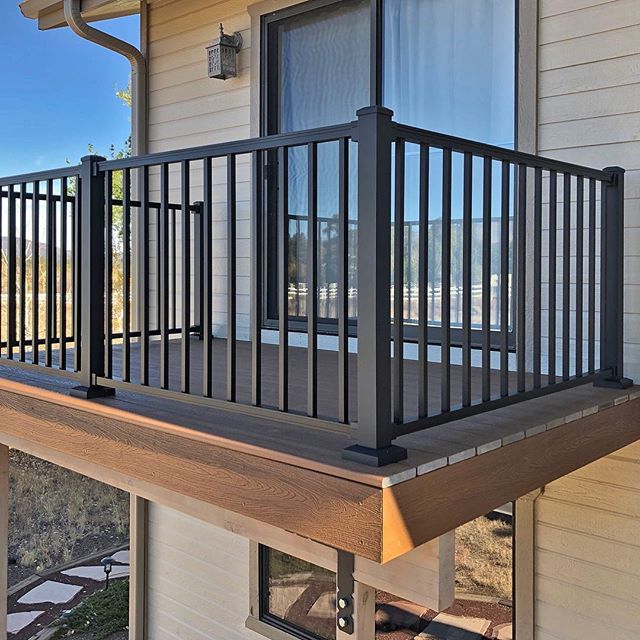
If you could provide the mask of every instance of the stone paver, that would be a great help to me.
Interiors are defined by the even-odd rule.
[[[421,640],[481,640],[481,639],[490,626],[490,621],[485,619],[453,616],[449,614],[439,613],[421,634],[415,637]]]
[[[512,640],[513,636],[513,632],[512,623],[505,623],[507,624],[497,625],[494,629],[494,636],[496,640]]]
[[[130,564],[130,552],[127,548],[127,550],[122,550],[115,553],[111,556],[115,562],[118,562],[124,564]]]
[[[404,601],[395,601],[379,606],[376,612],[376,625],[383,628],[403,628],[418,631],[423,627],[425,623],[422,617],[428,610],[423,606]]]
[[[104,582],[106,578],[103,567],[100,565],[93,565],[89,566],[77,567],[62,571],[63,574],[70,577],[84,578],[100,582]],[[110,575],[110,579],[115,579],[129,576],[130,568],[128,565],[124,566],[113,565],[112,570]]]
[[[21,604],[25,604],[44,603],[49,602],[55,604],[61,604],[69,602],[82,590],[82,586],[66,584],[58,582],[52,580],[48,580],[27,592],[17,601]]]
[[[31,611],[15,613],[11,613],[7,615],[7,632],[11,634],[15,634],[21,631],[36,620],[38,618],[46,612],[37,610],[35,611]]]

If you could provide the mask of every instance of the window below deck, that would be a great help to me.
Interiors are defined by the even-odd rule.
[[[336,577],[334,572],[280,551],[261,545],[259,545],[259,614],[260,620],[277,629],[304,640],[335,640],[336,636],[335,612],[336,608]]]

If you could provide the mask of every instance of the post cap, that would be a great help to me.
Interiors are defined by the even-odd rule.
[[[391,109],[378,105],[373,105],[359,109],[356,113],[358,117],[375,114],[386,116],[390,118],[395,114]]]
[[[106,161],[106,158],[100,155],[96,154],[90,154],[81,158],[81,162],[83,163],[88,162],[99,162]]]

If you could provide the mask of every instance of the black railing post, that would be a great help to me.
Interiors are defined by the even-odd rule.
[[[106,159],[102,157],[91,155],[83,158],[80,175],[81,190],[80,233],[81,258],[78,266],[79,270],[82,307],[80,326],[80,341],[81,345],[80,372],[81,385],[70,390],[72,395],[88,399],[113,395],[115,390],[96,384],[97,377],[104,375],[105,357],[105,254],[107,250],[105,238],[105,185],[104,174],[99,171],[98,163]]]
[[[604,169],[611,177],[610,181],[602,183],[601,250],[601,356],[600,369],[608,371],[607,375],[596,382],[596,386],[619,388],[626,388],[632,385],[632,380],[623,377],[623,313],[624,263],[624,178],[625,170],[619,167],[608,167]]]
[[[372,106],[358,111],[357,139],[358,145],[358,255],[357,275],[358,281],[358,371],[357,392],[358,418],[357,443],[342,452],[345,458],[373,466],[380,466],[407,458],[406,449],[392,444],[394,433],[391,409],[391,328],[390,305],[391,265],[391,149],[393,141],[392,111],[382,107]]]

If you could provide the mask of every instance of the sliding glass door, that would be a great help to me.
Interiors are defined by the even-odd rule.
[[[393,110],[396,122],[511,148],[515,145],[515,104],[516,0],[313,0],[263,18],[263,134],[276,134],[354,121],[356,111],[379,96],[380,103]],[[319,315],[327,322],[336,317],[337,264],[338,156],[337,143],[318,146],[318,213]],[[303,321],[306,313],[307,179],[307,148],[293,148],[289,157],[289,314]],[[417,321],[417,291],[418,149],[406,149],[405,255],[405,323]],[[430,322],[439,323],[438,238],[441,232],[438,181],[441,159],[435,151],[430,157],[433,176],[430,209],[430,252],[433,263],[429,268]],[[352,274],[350,280],[350,316],[357,315],[357,284],[355,276],[357,225],[356,145],[352,145],[350,200]],[[276,256],[275,225],[278,186],[270,179],[268,189],[268,255]],[[267,264],[267,315],[276,318],[275,267]],[[461,220],[461,202],[453,198],[453,244]],[[452,264],[452,318],[457,317],[456,274],[459,270]],[[474,188],[474,210],[481,211],[481,184]],[[453,185],[461,176],[461,167],[454,166]],[[499,266],[499,248],[496,244],[496,262]],[[499,233],[492,236],[499,243]]]

